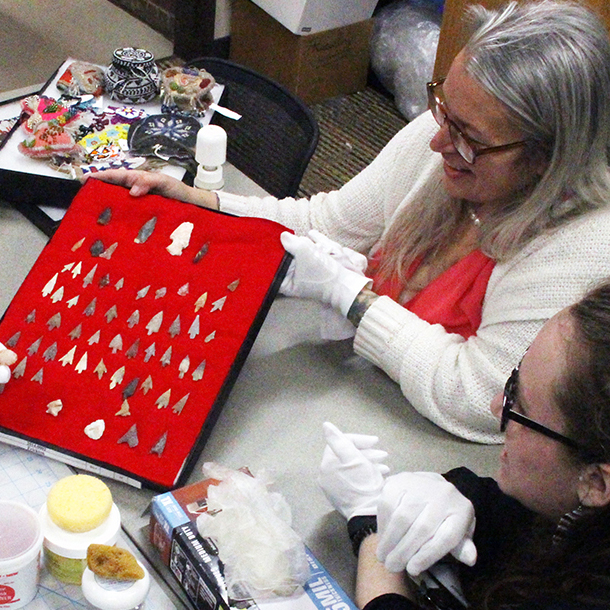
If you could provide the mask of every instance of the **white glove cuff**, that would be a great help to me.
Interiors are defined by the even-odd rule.
[[[341,313],[345,318],[354,301],[363,288],[370,288],[373,283],[371,279],[357,273],[346,270],[343,276],[340,280],[341,283],[340,290],[333,291],[331,305]]]

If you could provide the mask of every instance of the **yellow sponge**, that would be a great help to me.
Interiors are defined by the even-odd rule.
[[[120,580],[138,580],[144,578],[145,574],[135,558],[128,550],[114,546],[95,544],[90,544],[87,550],[87,564],[90,570],[102,578]]]
[[[47,512],[52,521],[58,526],[65,530],[73,532],[84,532],[94,529],[103,523],[110,513],[112,506],[112,498],[110,490],[104,482],[97,478],[89,475],[72,475],[59,480],[52,487],[47,498]]]

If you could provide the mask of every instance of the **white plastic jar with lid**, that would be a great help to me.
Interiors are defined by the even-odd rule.
[[[138,563],[145,573],[142,579],[125,581],[102,578],[86,567],[82,577],[82,589],[85,599],[98,610],[135,610],[143,608],[145,599],[150,587],[150,575],[140,561]]]
[[[39,576],[40,558],[43,536],[41,525],[37,513],[27,505],[9,501],[0,501],[0,608],[6,608],[17,609],[29,603],[36,595]]]
[[[86,565],[87,550],[90,544],[114,545],[118,539],[121,523],[119,508],[113,503],[110,513],[106,519],[98,526],[88,531],[82,532],[73,532],[63,529],[52,521],[47,511],[46,502],[40,509],[40,517],[44,534],[44,553],[45,565],[49,572],[64,583],[80,585]]]

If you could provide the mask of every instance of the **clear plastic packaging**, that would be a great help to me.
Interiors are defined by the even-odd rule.
[[[426,82],[431,80],[433,72],[440,31],[441,15],[439,10],[432,5],[429,0],[396,0],[380,10],[375,17],[375,25],[371,42],[371,67],[385,88],[394,95],[396,106],[406,119],[411,120],[427,109]]]
[[[219,549],[219,556],[224,565],[227,588],[230,597],[235,600],[248,596],[260,598],[292,594],[297,587],[305,584],[310,575],[304,544],[291,527],[291,511],[284,498],[278,493],[269,491],[270,480],[265,473],[252,476],[243,472],[225,469],[212,463],[204,464],[204,476],[221,480],[219,485],[209,487],[207,502],[208,513],[200,515],[197,520],[197,527],[200,535],[214,539]]]

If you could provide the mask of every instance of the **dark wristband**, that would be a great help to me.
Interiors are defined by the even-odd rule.
[[[351,541],[354,554],[358,556],[360,546],[363,540],[370,535],[377,532],[377,523],[376,516],[355,516],[350,519],[347,524],[348,532]]]
[[[376,293],[369,289],[363,288],[357,296],[347,312],[347,319],[356,327],[358,327],[367,310],[379,297]]]

